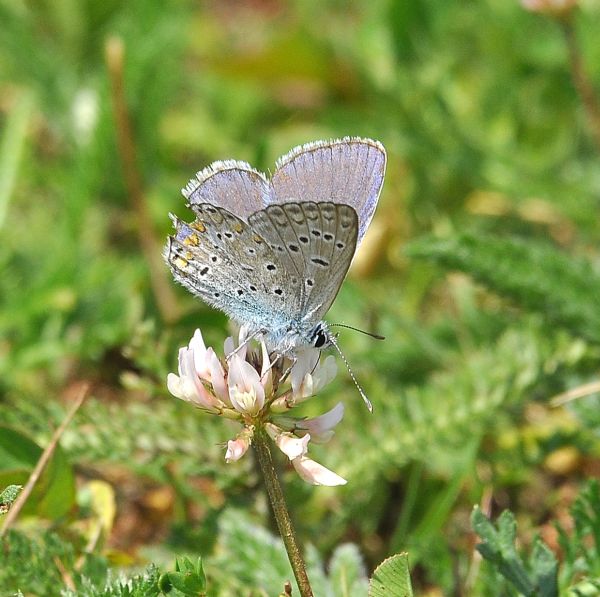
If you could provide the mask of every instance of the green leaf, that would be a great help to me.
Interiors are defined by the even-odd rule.
[[[186,557],[181,560],[176,559],[176,572],[171,572],[161,575],[159,582],[159,586],[163,592],[168,593],[173,587],[187,597],[200,597],[206,595],[206,578],[203,569],[201,557],[199,557],[196,565],[188,558]]]
[[[408,553],[402,553],[390,557],[383,561],[375,570],[370,582],[368,597],[412,597],[413,594],[410,580],[410,576],[408,564]]]
[[[553,552],[537,537],[530,559],[529,570],[515,547],[516,533],[516,522],[513,513],[507,510],[502,513],[495,525],[483,514],[479,508],[475,506],[471,518],[472,527],[484,542],[476,545],[476,549],[523,595],[541,597],[556,597],[558,593],[558,587],[557,574],[558,564]]]
[[[407,251],[410,256],[435,261],[444,268],[464,271],[494,291],[511,299],[523,307],[544,317],[552,323],[560,325],[583,337],[596,343],[600,342],[600,311],[597,306],[600,293],[600,274],[587,260],[570,255],[549,244],[515,238],[501,238],[496,236],[464,234],[445,239],[430,237],[422,238],[410,245]]]
[[[12,504],[16,499],[22,488],[22,485],[8,485],[0,494],[0,514],[6,513]]]
[[[55,519],[65,515],[75,503],[75,480],[73,470],[60,446],[56,446],[54,453],[23,508],[23,513],[30,514],[35,514],[46,518]],[[33,440],[16,430],[5,426],[0,426],[0,486],[12,484],[25,484],[43,451]]]

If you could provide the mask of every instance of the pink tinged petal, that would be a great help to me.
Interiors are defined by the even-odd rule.
[[[292,463],[296,471],[303,480],[313,485],[337,486],[346,484],[347,481],[332,471],[309,458],[305,456],[301,456],[292,460]]]
[[[229,463],[234,462],[240,459],[245,454],[248,449],[250,445],[250,440],[246,437],[239,437],[234,440],[229,440],[227,444],[227,449],[225,457],[226,462]]]
[[[342,420],[344,413],[344,405],[340,402],[328,412],[320,416],[302,421],[298,422],[297,426],[298,428],[309,432],[316,443],[324,443],[333,437],[333,428]]]
[[[219,411],[222,405],[218,399],[213,396],[201,385],[196,384],[195,381],[185,376],[180,377],[170,372],[167,378],[167,387],[170,393],[176,397],[191,403],[199,407],[215,412]]]
[[[229,393],[227,387],[226,377],[225,372],[218,357],[212,348],[208,348],[207,351],[207,356],[206,358],[208,367],[210,383],[216,396],[225,403],[229,405]]]
[[[272,384],[272,364],[269,357],[268,351],[265,344],[264,340],[261,340],[262,365],[260,378],[266,395],[271,395],[273,387]]]
[[[206,355],[207,350],[200,330],[197,328],[189,344],[189,350],[193,352],[194,367],[197,373],[200,377],[205,378],[204,372],[207,373]]]
[[[301,438],[295,436],[289,433],[281,433],[277,439],[276,444],[281,451],[291,460],[304,456],[307,452],[310,435],[308,434]]]

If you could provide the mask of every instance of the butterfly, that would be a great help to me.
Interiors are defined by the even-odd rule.
[[[385,148],[378,141],[353,137],[328,141],[317,141],[296,147],[277,160],[275,170],[270,178],[245,162],[231,160],[214,162],[196,175],[181,191],[196,217],[192,223],[186,223],[171,215],[175,229],[165,248],[165,257],[176,281],[210,305],[222,311],[232,319],[245,326],[249,337],[262,336],[271,352],[292,358],[298,349],[307,346],[322,348],[335,344],[335,338],[323,318],[333,302],[373,216],[384,179],[386,160]]]

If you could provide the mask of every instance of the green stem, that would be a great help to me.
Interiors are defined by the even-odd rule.
[[[263,476],[274,516],[299,588],[301,597],[313,597],[313,592],[308,577],[305,564],[298,545],[290,516],[285,501],[284,495],[274,467],[267,436],[263,429],[257,429],[254,435],[253,444]]]
[[[588,120],[590,127],[590,131],[599,151],[600,149],[600,102],[585,68],[577,39],[576,32],[573,20],[573,16],[570,14],[559,21],[564,35],[569,55],[571,73],[574,85],[579,95],[587,115]]]

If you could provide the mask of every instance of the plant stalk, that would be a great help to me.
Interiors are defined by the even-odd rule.
[[[600,149],[600,101],[596,93],[593,85],[586,71],[578,42],[572,14],[568,14],[565,18],[559,20],[567,46],[569,57],[571,73],[574,85],[579,95],[587,115],[591,134],[599,151]]]
[[[273,513],[298,585],[301,597],[313,597],[313,593],[306,570],[306,566],[299,548],[290,516],[286,504],[281,485],[274,467],[267,436],[263,429],[257,429],[253,438],[253,444],[263,476]]]

